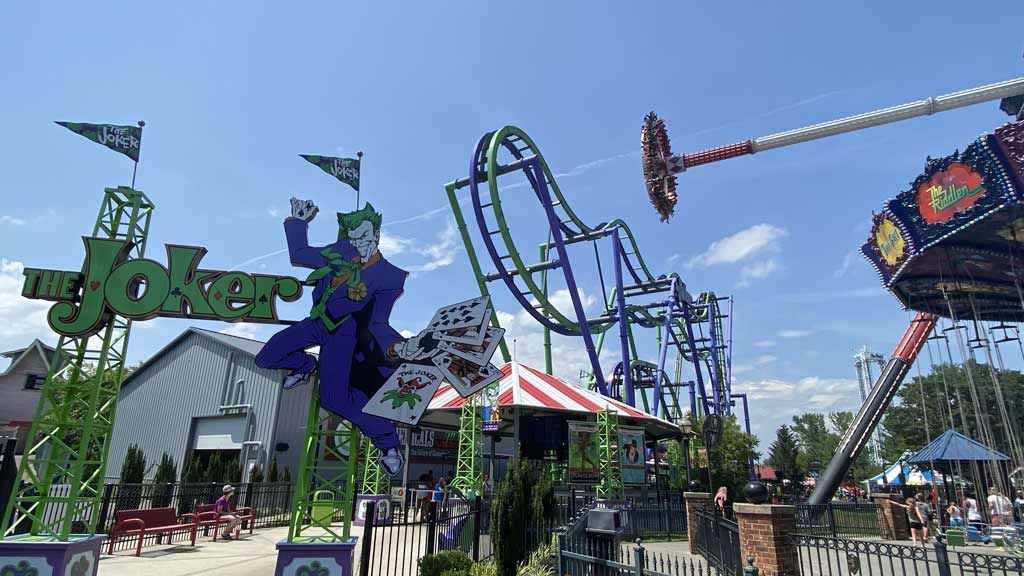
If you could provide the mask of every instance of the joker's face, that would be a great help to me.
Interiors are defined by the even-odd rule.
[[[362,222],[355,228],[348,231],[348,237],[353,246],[357,251],[362,261],[367,261],[371,256],[377,252],[379,241],[379,231],[374,231],[372,223],[368,220]]]

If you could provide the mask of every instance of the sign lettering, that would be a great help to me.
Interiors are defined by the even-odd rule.
[[[917,201],[919,212],[930,225],[949,221],[955,214],[970,209],[986,192],[982,176],[963,163],[954,161],[944,170],[937,172],[918,188]]]

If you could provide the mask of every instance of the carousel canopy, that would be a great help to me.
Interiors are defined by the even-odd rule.
[[[667,421],[653,416],[619,401],[602,396],[598,392],[584,389],[521,363],[513,361],[501,366],[502,377],[499,383],[498,401],[503,419],[511,419],[510,407],[518,407],[525,412],[571,413],[592,413],[609,408],[617,412],[621,421],[634,425],[643,426],[649,435],[659,438],[679,435],[679,427]],[[432,399],[420,424],[427,427],[432,423],[458,426],[458,414],[464,400],[446,381],[439,388]]]
[[[948,430],[916,453],[905,460],[912,464],[927,464],[936,462],[957,461],[1008,461],[1009,457],[974,440],[952,430]]]
[[[942,158],[927,160],[924,172],[874,216],[871,234],[860,250],[879,274],[885,287],[907,308],[949,317],[966,318],[1015,322],[1024,321],[1020,278],[1024,270],[1024,121],[1006,125],[970,144],[964,150]]]

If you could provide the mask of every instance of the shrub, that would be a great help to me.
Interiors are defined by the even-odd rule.
[[[279,482],[279,475],[277,461],[277,457],[275,453],[271,460],[268,471],[267,480],[270,482]]]
[[[165,452],[162,455],[153,479],[154,486],[151,501],[152,507],[157,508],[168,506],[172,498],[173,483],[176,481],[177,473],[176,465],[172,457]]]
[[[554,576],[555,572],[555,550],[553,546],[549,545],[545,545],[538,548],[530,554],[529,559],[518,567],[516,576]]]
[[[220,483],[225,473],[225,468],[223,459],[220,452],[214,452],[209,458],[206,469],[206,481],[212,483]]]
[[[526,532],[523,528],[528,523],[532,502],[532,493],[533,479],[532,468],[528,462],[522,460],[509,467],[505,480],[498,483],[492,502],[491,515],[491,536],[497,572],[499,576],[516,576],[518,566],[527,556]]]
[[[455,550],[451,550],[425,556],[419,560],[419,576],[468,576],[473,566],[473,562],[468,555],[461,551]]]
[[[250,472],[249,482],[254,483],[259,483],[264,481],[264,477],[263,472],[260,466],[256,463]]]
[[[132,444],[127,451],[121,470],[121,484],[118,488],[117,507],[121,509],[136,509],[140,507],[142,495],[141,489],[137,484],[143,483],[146,462],[144,454],[137,444]],[[125,484],[134,484],[137,486],[125,486]]]
[[[539,520],[552,521],[557,515],[557,503],[554,492],[554,486],[550,475],[542,473],[540,479],[533,487],[532,492],[532,518]]]
[[[474,563],[470,571],[470,576],[497,576],[497,566],[493,560],[488,560],[482,562]]]

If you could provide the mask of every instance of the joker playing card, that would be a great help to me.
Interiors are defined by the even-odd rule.
[[[478,365],[463,358],[453,356],[447,353],[442,353],[434,356],[431,360],[440,370],[444,377],[461,396],[468,397],[503,377],[501,371],[496,367],[490,364],[483,366]]]
[[[433,366],[403,363],[398,368],[365,405],[363,413],[382,417],[397,422],[414,425],[419,421],[441,383],[443,376],[439,369]]]
[[[476,346],[481,345],[486,337],[486,327],[490,322],[492,311],[488,308],[482,318],[482,322],[478,325],[465,327],[442,331],[436,331],[431,335],[437,340],[465,344]]]

